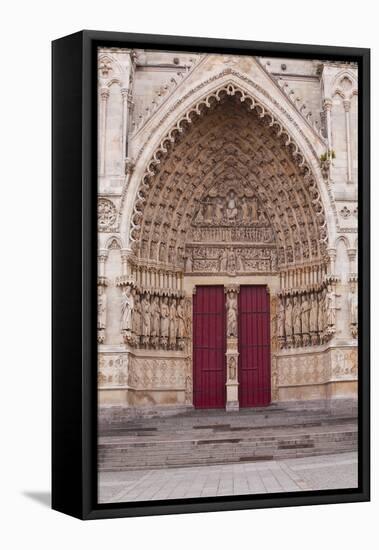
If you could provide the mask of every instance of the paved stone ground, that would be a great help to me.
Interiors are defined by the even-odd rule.
[[[331,455],[261,462],[162,469],[140,470],[117,472],[100,472],[99,477],[99,503],[142,501],[181,498],[239,495],[345,488],[353,488],[357,486],[357,452],[350,452]]]

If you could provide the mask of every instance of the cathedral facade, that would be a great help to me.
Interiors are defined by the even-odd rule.
[[[98,390],[100,407],[139,409],[225,408],[229,411],[287,401],[335,401],[357,398],[357,246],[357,105],[358,97],[357,66],[353,63],[110,48],[98,50]]]

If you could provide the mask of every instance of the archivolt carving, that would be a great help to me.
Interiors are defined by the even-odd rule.
[[[260,103],[230,82],[201,101],[173,128],[162,142],[149,164],[140,186],[134,208],[131,231],[131,238],[140,257],[158,261],[171,261],[176,265],[183,265],[185,244],[191,222],[198,213],[204,199],[211,191],[221,198],[222,193],[216,190],[227,182],[241,188],[250,190],[251,194],[260,198],[262,217],[270,220],[277,246],[279,265],[287,265],[319,259],[324,255],[327,238],[326,219],[317,185],[303,155],[289,134]],[[243,217],[253,213],[254,203],[249,197],[245,197],[248,201],[245,215],[242,210],[217,207],[216,201],[209,226],[211,230],[216,216],[221,216],[228,231],[238,227],[245,229]]]

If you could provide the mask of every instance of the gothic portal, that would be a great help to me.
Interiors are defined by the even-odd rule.
[[[237,409],[241,407],[265,406],[277,401],[356,399],[357,383],[357,145],[357,69],[353,64],[214,55],[105,49],[99,51],[99,191],[98,208],[99,248],[98,289],[99,405],[135,408],[188,407]]]

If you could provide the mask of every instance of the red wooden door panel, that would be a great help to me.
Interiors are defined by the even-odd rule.
[[[271,399],[270,346],[270,301],[266,286],[245,286],[241,285],[239,293],[239,333],[238,337],[239,349],[239,401],[240,407],[251,407],[268,405]]]
[[[193,301],[193,389],[194,407],[199,408],[223,408],[225,404],[226,363],[225,358],[225,299],[223,286],[197,286]]]

